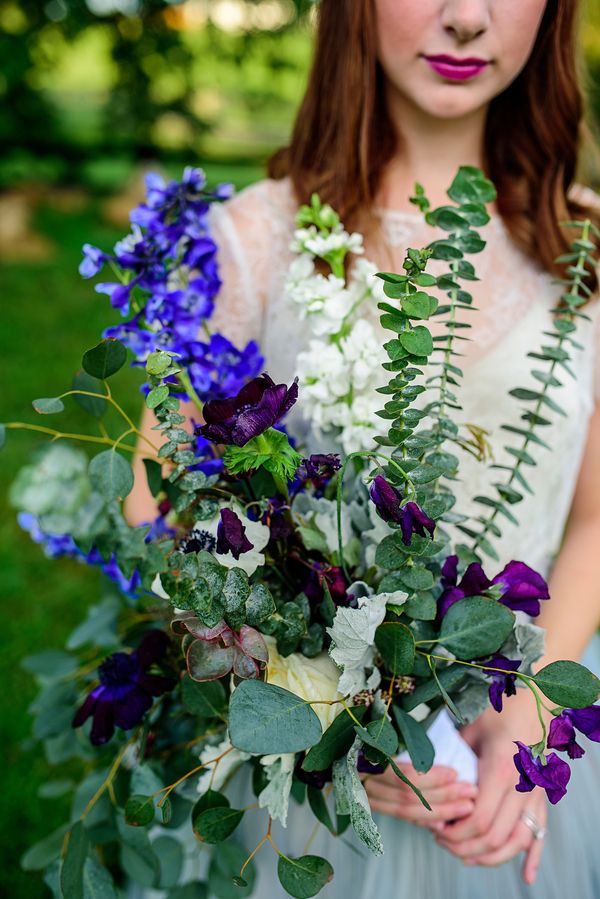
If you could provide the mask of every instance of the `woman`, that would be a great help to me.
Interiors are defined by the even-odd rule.
[[[259,338],[269,370],[278,381],[288,380],[309,334],[281,296],[296,208],[316,190],[339,211],[346,226],[364,232],[367,256],[382,269],[399,271],[406,246],[424,246],[436,236],[408,202],[418,180],[435,206],[446,202],[445,190],[459,165],[480,165],[499,188],[483,253],[474,260],[481,282],[473,288],[475,304],[463,366],[462,420],[486,427],[497,463],[504,460],[502,423],[519,424],[520,409],[507,391],[530,383],[528,352],[539,348],[557,297],[552,260],[567,247],[558,222],[588,213],[598,218],[597,197],[572,183],[577,166],[582,112],[574,59],[575,0],[321,0],[314,66],[289,147],[277,153],[268,166],[271,178],[248,189],[212,214],[224,283],[214,326],[239,342]],[[520,690],[499,716],[491,709],[462,732],[480,760],[478,787],[459,783],[453,770],[438,765],[417,780],[434,808],[428,814],[392,774],[368,779],[367,790],[387,849],[382,859],[372,859],[319,832],[309,851],[329,857],[337,873],[323,894],[371,899],[376,896],[476,899],[519,895],[551,899],[567,894],[590,899],[600,897],[600,865],[594,837],[600,806],[600,757],[593,750],[574,769],[568,797],[547,818],[544,792],[516,793],[513,739],[539,740],[539,725],[531,697]],[[539,621],[547,630],[546,653],[539,665],[561,658],[581,658],[600,621],[600,578],[594,566],[594,550],[600,543],[600,407],[594,406],[600,383],[594,384],[595,322],[582,322],[575,362],[577,381],[565,380],[559,399],[569,414],[546,430],[553,453],[541,456],[530,477],[537,493],[516,508],[521,527],[507,525],[495,544],[502,564],[518,557],[549,576],[553,602],[546,604]],[[456,485],[457,509],[477,515],[474,495],[489,492],[495,472],[461,452],[462,482]],[[275,863],[264,848],[256,860],[261,870],[258,896],[284,895],[274,875]],[[280,845],[293,854],[305,853],[301,812]],[[129,501],[132,519],[148,517],[141,486]],[[585,662],[599,670],[600,654],[593,645]],[[570,523],[559,555],[559,543],[570,509]],[[588,309],[595,320],[597,302]]]

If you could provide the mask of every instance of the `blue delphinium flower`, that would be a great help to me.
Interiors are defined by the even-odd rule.
[[[576,741],[576,729],[593,741],[600,742],[600,706],[591,706],[581,709],[565,708],[561,714],[553,718],[550,724],[550,729],[547,744],[548,748],[552,748],[567,752],[571,759],[575,759],[584,755],[585,751]]]
[[[515,789],[520,792],[531,792],[536,785],[545,789],[549,800],[552,804],[556,804],[566,794],[571,772],[568,764],[557,756],[554,752],[549,753],[543,760],[539,757],[534,757],[531,747],[527,746],[519,741],[514,741],[518,748],[518,752],[513,757],[516,768],[520,775],[520,779]]]
[[[147,673],[149,667],[163,659],[169,644],[169,639],[165,631],[151,630],[145,634],[138,648],[130,653],[118,652],[107,657],[98,670],[100,683],[88,696],[73,718],[72,727],[80,727],[92,714],[93,722],[90,737],[92,745],[103,745],[111,739],[116,725],[127,731],[138,725],[152,705],[153,698],[171,689],[174,685],[173,679],[159,675]]]
[[[238,349],[221,335],[212,335],[206,343],[198,339],[201,327],[212,315],[216,296],[221,286],[217,262],[217,246],[210,233],[208,215],[210,204],[228,198],[232,193],[232,185],[220,185],[212,192],[207,190],[205,175],[200,169],[186,168],[180,182],[167,182],[158,174],[149,174],[146,179],[146,200],[131,213],[132,232],[116,244],[112,256],[86,244],[80,271],[84,277],[94,277],[107,261],[123,272],[122,282],[103,282],[96,285],[96,291],[109,295],[111,303],[129,320],[105,330],[104,336],[117,338],[132,350],[140,366],[150,353],[159,349],[177,353],[178,364],[188,372],[193,388],[203,402],[237,393],[245,383],[260,372],[263,362],[255,343],[250,341],[244,349]]]

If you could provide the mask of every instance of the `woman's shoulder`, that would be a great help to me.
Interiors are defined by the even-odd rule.
[[[229,218],[237,230],[244,232],[249,228],[253,231],[258,227],[262,233],[284,230],[288,231],[292,228],[298,204],[296,200],[291,180],[287,177],[281,179],[265,178],[244,187],[219,207]]]
[[[575,181],[569,190],[568,195],[570,199],[582,207],[592,210],[596,213],[600,214],[600,194],[590,187]]]

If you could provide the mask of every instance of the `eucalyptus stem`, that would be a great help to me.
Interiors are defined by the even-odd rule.
[[[182,369],[178,372],[177,377],[191,401],[196,407],[202,415],[204,404],[192,384],[188,372]]]
[[[114,440],[109,437],[101,437],[90,435],[62,432],[48,427],[18,422],[9,422],[3,426],[9,430],[24,430],[43,433],[50,435],[56,440],[61,439],[68,439],[105,445],[114,446]],[[121,448],[135,454],[138,447],[127,444],[121,444]]]
[[[524,463],[524,455],[529,445],[552,379],[559,360],[555,358],[551,362],[548,373],[548,379],[543,383],[532,414],[529,418],[527,432],[523,437],[522,443],[508,477],[503,486],[507,488],[511,487],[515,479],[519,477],[521,468]],[[499,512],[499,507],[495,506],[483,522],[483,527],[474,539],[472,550],[476,552],[492,527]],[[577,270],[567,296],[575,299],[579,297],[583,279],[582,275]],[[579,252],[575,269],[585,271],[585,266],[587,250],[582,248]],[[573,318],[573,308],[567,299],[567,310],[554,310],[557,316],[567,317],[571,322]],[[592,224],[590,220],[586,220],[582,227],[582,241],[589,241],[590,231]],[[568,338],[568,333],[559,332],[556,349],[561,350],[563,345]]]

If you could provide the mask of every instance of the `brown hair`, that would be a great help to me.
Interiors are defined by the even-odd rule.
[[[491,102],[485,132],[485,168],[498,190],[498,209],[514,241],[547,270],[556,272],[555,258],[566,251],[574,232],[565,232],[558,223],[584,214],[600,222],[599,210],[589,209],[568,193],[574,181],[583,133],[583,102],[576,56],[577,0],[549,0],[529,61],[514,82]],[[268,162],[268,174],[277,180],[289,175],[300,203],[307,201],[314,190],[338,211],[347,227],[356,227],[361,216],[371,211],[383,171],[397,148],[397,136],[385,104],[384,75],[377,58],[376,18],[373,0],[321,0],[314,57],[308,85],[294,125],[291,143],[274,154]]]

